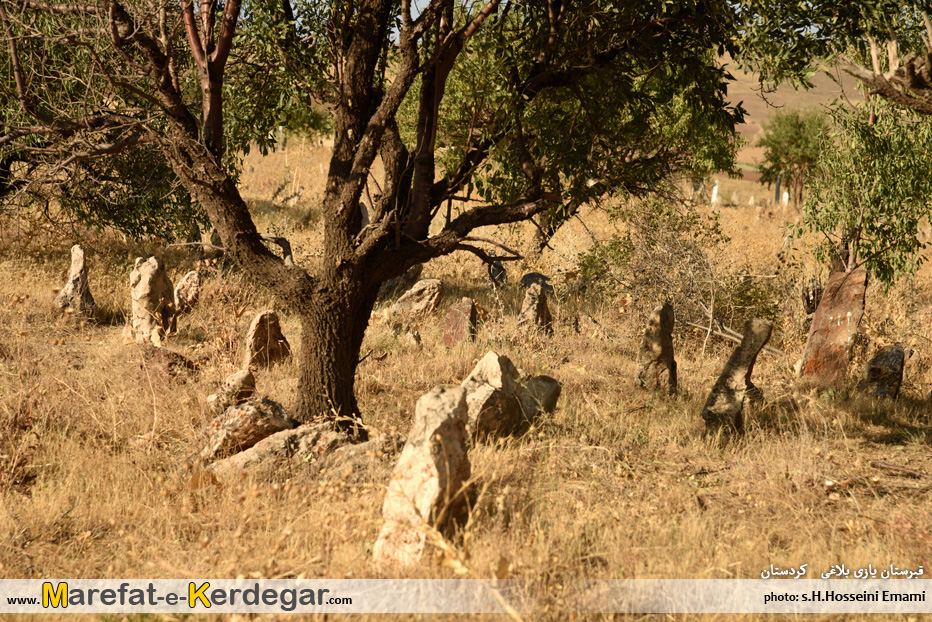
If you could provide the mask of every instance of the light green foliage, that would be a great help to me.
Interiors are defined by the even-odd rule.
[[[824,134],[829,130],[829,123],[824,114],[816,108],[803,110],[793,109],[778,110],[763,126],[766,134],[756,143],[765,149],[764,157],[765,162],[761,169],[761,182],[768,184],[774,183],[779,175],[790,191],[792,200],[796,205],[801,204],[807,177],[818,160]]]
[[[584,2],[566,15],[565,32],[556,47],[548,48],[549,26],[546,3],[517,4],[506,14],[497,16],[472,38],[458,60],[447,85],[441,109],[441,127],[437,137],[437,161],[443,171],[456,170],[468,149],[484,139],[497,138],[489,159],[473,178],[473,196],[489,203],[507,203],[517,199],[526,189],[527,177],[513,144],[522,137],[533,161],[541,163],[544,189],[559,195],[562,201],[544,219],[554,229],[581,205],[609,196],[639,196],[671,190],[674,177],[704,178],[713,171],[733,170],[738,140],[733,127],[743,119],[743,108],[725,103],[725,88],[730,78],[710,50],[707,35],[678,23],[679,32],[653,38],[630,32],[631,42],[612,62],[569,85],[550,89],[534,98],[519,90],[519,77],[533,75],[540,60],[555,64],[540,80],[542,84],[561,71],[572,73],[574,65],[586,65],[599,50],[593,48],[592,33],[604,30],[607,43],[619,36],[617,24],[659,22],[667,12],[701,12],[703,7],[689,3],[624,3]],[[399,119],[404,140],[411,149],[415,140],[418,92],[416,87],[409,94]],[[696,15],[696,21],[710,18],[706,15]]]
[[[864,264],[873,276],[888,284],[901,275],[912,272],[924,259],[919,252],[926,245],[918,239],[919,228],[928,219],[932,194],[932,123],[877,100],[868,106],[858,109],[839,108],[832,112],[833,132],[825,141],[821,158],[813,178],[802,227],[819,235],[824,242],[818,248],[819,257],[826,261],[840,260],[848,271]]]

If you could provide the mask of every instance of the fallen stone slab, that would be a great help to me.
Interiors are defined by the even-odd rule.
[[[154,372],[158,375],[175,377],[197,371],[197,364],[178,352],[148,344],[137,345],[143,359],[140,365],[145,371]]]
[[[637,373],[637,381],[641,387],[652,390],[659,390],[672,394],[677,391],[677,365],[674,355],[672,336],[675,323],[674,309],[670,303],[664,303],[653,310],[641,341],[639,352],[639,361]]]
[[[874,397],[896,399],[902,384],[907,351],[901,346],[893,345],[881,348],[870,360],[865,367],[863,376],[857,386],[859,391]]]
[[[86,316],[93,316],[95,308],[95,301],[90,291],[84,251],[80,245],[76,244],[71,249],[71,263],[67,281],[55,300],[60,309],[70,308],[76,313],[80,313]]]
[[[394,562],[407,566],[416,563],[421,557],[427,545],[427,533],[434,529],[448,536],[465,501],[465,486],[469,479],[471,470],[467,452],[466,423],[467,411],[465,390],[460,387],[450,388],[437,387],[420,398],[416,406],[414,424],[393,471],[381,512],[385,521],[373,549],[373,560],[377,565]]]
[[[398,277],[385,281],[380,287],[377,300],[381,301],[390,299],[407,291],[419,280],[423,270],[423,264],[416,264]]]
[[[240,452],[253,446],[262,440],[280,431],[298,427],[298,422],[288,416],[281,404],[266,398],[251,400],[230,408],[211,422],[206,429],[207,442],[199,454],[199,458],[204,464]]]
[[[799,383],[803,388],[835,388],[844,384],[850,359],[850,348],[864,312],[865,296],[868,277],[865,270],[856,270],[850,273],[840,272],[833,273],[824,289],[821,299],[814,314],[801,365]]]
[[[750,380],[757,357],[770,337],[773,327],[771,322],[756,318],[745,322],[743,340],[734,351],[726,364],[722,373],[713,387],[702,412],[707,431],[722,429],[729,431],[743,431],[743,412],[745,401],[757,401],[762,399],[762,393]]]

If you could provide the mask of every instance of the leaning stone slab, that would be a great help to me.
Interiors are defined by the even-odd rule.
[[[547,301],[547,297],[538,281],[529,286],[517,322],[517,329],[519,334],[527,334],[536,330],[549,335],[553,335],[552,318]]]
[[[448,310],[444,322],[443,342],[446,347],[452,347],[466,341],[475,341],[478,334],[478,310],[474,300],[465,296],[461,302],[453,306]]]
[[[641,387],[653,390],[663,390],[671,394],[677,391],[677,364],[674,357],[672,334],[675,323],[674,309],[670,303],[664,303],[653,310],[641,342],[639,353],[639,363],[637,373],[637,380]]]
[[[209,439],[198,456],[205,464],[252,447],[260,441],[280,431],[297,427],[298,423],[288,416],[281,405],[267,398],[263,398],[243,403],[230,408],[207,425],[206,434]]]
[[[444,296],[444,288],[440,280],[433,279],[426,279],[418,282],[391,306],[388,312],[388,323],[398,332],[406,326],[415,324],[433,314],[439,306]]]
[[[71,249],[71,263],[67,281],[55,300],[56,304],[62,309],[70,308],[75,312],[89,316],[93,315],[95,307],[95,301],[90,291],[86,266],[84,250],[80,245],[76,244]]]
[[[243,368],[269,367],[289,356],[291,352],[290,345],[281,330],[279,317],[274,310],[266,310],[256,315],[249,327],[246,340],[246,351]]]
[[[814,315],[800,370],[800,385],[806,387],[828,388],[841,386],[846,378],[852,340],[857,330],[864,312],[867,273],[863,270],[856,270],[850,273],[838,272],[832,274],[826,286]]]
[[[471,438],[479,440],[488,437],[496,437],[510,435],[520,430],[528,422],[521,405],[526,398],[524,388],[519,384],[520,373],[508,357],[490,350],[479,362],[474,369],[461,385],[466,391],[466,400],[468,411],[468,427]]]
[[[224,412],[229,408],[249,400],[256,392],[256,380],[250,369],[244,369],[228,376],[221,387],[207,398],[208,409],[216,415]]]
[[[772,323],[765,320],[755,318],[745,323],[743,340],[732,354],[718,380],[713,387],[702,412],[702,416],[706,423],[707,430],[714,430],[724,428],[730,431],[741,431],[743,427],[743,409],[746,399],[756,401],[763,398],[761,392],[750,380],[757,356],[769,339],[772,331]]]
[[[467,414],[465,392],[461,387],[451,388],[437,387],[419,399],[416,408],[414,424],[394,469],[387,490],[382,512],[385,522],[373,549],[373,559],[378,564],[396,562],[402,565],[411,565],[419,560],[427,545],[427,532],[435,528],[442,534],[448,533],[464,500],[464,487],[470,476],[470,465],[467,454],[466,420]]]
[[[174,289],[174,300],[176,312],[180,314],[190,312],[198,302],[201,284],[199,271],[195,270],[188,272],[179,282]]]
[[[161,344],[161,337],[173,329],[175,315],[173,286],[160,259],[156,257],[143,258],[139,256],[136,260],[130,279],[132,302],[132,323],[136,342],[141,344],[151,341],[157,345]]]
[[[857,386],[858,390],[874,397],[896,399],[902,384],[906,352],[904,348],[895,345],[881,348],[871,359],[865,367],[863,377]]]

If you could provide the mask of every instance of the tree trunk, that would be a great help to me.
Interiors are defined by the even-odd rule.
[[[366,440],[366,432],[360,425],[362,421],[355,396],[354,382],[362,343],[378,290],[377,285],[364,292],[362,284],[344,284],[332,282],[328,286],[323,283],[316,294],[312,296],[305,308],[301,310],[302,337],[298,356],[299,369],[298,396],[295,417],[303,422],[321,417],[336,420],[338,427],[351,432],[360,440]]]

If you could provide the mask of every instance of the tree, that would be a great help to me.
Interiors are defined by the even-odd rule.
[[[764,164],[761,168],[761,181],[769,185],[776,182],[778,177],[784,180],[790,192],[791,199],[795,205],[802,205],[805,185],[811,170],[818,160],[824,134],[828,129],[828,122],[819,110],[812,108],[806,110],[792,109],[777,110],[763,126],[765,135],[759,139],[757,146],[764,148]]]
[[[901,111],[879,99],[863,108],[839,108],[832,111],[833,133],[825,137],[822,154],[813,175],[811,194],[805,208],[803,227],[825,239],[819,250],[820,258],[833,264],[836,270],[851,271],[863,265],[881,282],[890,283],[901,274],[910,272],[924,260],[919,251],[926,246],[918,238],[920,225],[929,218],[932,184],[932,123]]]
[[[408,0],[311,1],[267,0],[82,0],[66,3],[25,0],[3,0],[0,15],[7,45],[6,64],[20,110],[17,117],[5,119],[0,147],[27,146],[37,136],[48,142],[41,152],[51,165],[108,157],[138,143],[157,147],[186,190],[207,214],[231,257],[253,278],[267,285],[301,320],[297,418],[328,414],[354,429],[360,420],[353,388],[360,347],[380,284],[414,265],[456,251],[469,251],[488,261],[491,243],[470,234],[478,227],[526,220],[550,210],[586,187],[608,192],[613,183],[597,187],[604,171],[606,179],[665,159],[662,148],[627,134],[631,148],[600,136],[573,135],[567,116],[611,111],[648,120],[654,108],[652,73],[682,87],[669,89],[700,122],[728,128],[741,114],[724,103],[728,77],[709,52],[737,53],[734,5],[725,0],[619,3],[596,0],[525,2],[431,0],[420,9]],[[237,189],[231,153],[269,130],[280,118],[283,102],[330,107],[335,138],[323,202],[323,262],[314,273],[284,261],[267,247]],[[429,225],[442,205],[461,201],[474,186],[485,201],[465,207],[431,235]],[[369,226],[362,227],[359,204],[378,156],[386,169],[374,194]],[[470,90],[481,89],[468,97],[469,107],[455,106],[449,97]],[[593,187],[582,173],[593,163],[601,165]],[[575,139],[570,149],[560,148],[567,134]]]

